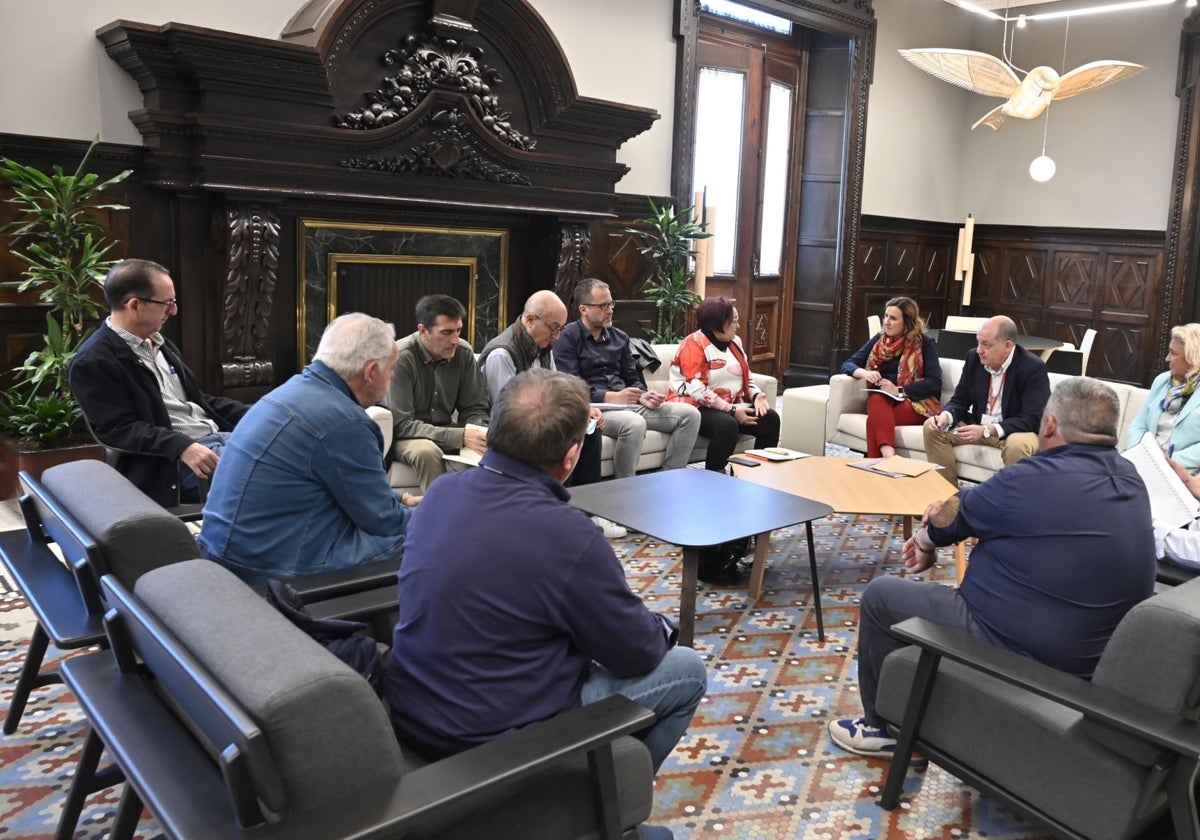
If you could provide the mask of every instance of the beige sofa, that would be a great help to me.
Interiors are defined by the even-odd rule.
[[[678,348],[678,344],[653,345],[661,363],[656,372],[644,372],[647,388],[663,393],[670,391],[669,378],[670,365]],[[648,430],[637,468],[639,472],[661,467],[668,438],[666,434]],[[401,463],[392,463],[389,472],[389,482],[397,495],[405,492],[420,493],[420,488],[415,474],[409,466]],[[390,446],[393,432],[392,416],[389,410],[376,406],[367,410],[381,428],[385,445]],[[775,404],[778,392],[778,383],[774,377],[761,374],[752,374],[753,381],[766,395],[771,405]],[[602,462],[601,473],[603,477],[610,477],[614,474],[613,465],[614,440],[604,436],[602,443]],[[697,440],[691,461],[704,461],[707,446],[707,439],[702,437]],[[742,436],[736,451],[743,451],[753,446],[753,437]]]
[[[859,452],[866,452],[866,393],[865,382],[840,373],[831,378],[829,385],[787,389],[783,394],[781,412],[781,445],[814,454],[823,454],[827,442]],[[959,477],[981,483],[1002,467],[999,450],[988,446],[969,445],[955,447]],[[1122,383],[1107,382],[1116,392],[1121,403],[1120,446],[1124,448],[1127,431],[1146,399],[1149,390]],[[906,426],[897,428],[897,455],[925,460],[922,426]],[[943,383],[942,402],[948,401],[954,392],[964,364],[963,360],[941,359]],[[1051,388],[1068,376],[1052,373],[1049,375]]]

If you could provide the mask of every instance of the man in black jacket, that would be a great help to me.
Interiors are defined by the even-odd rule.
[[[953,396],[939,415],[929,418],[924,425],[924,441],[927,460],[944,468],[943,476],[953,484],[957,483],[955,447],[966,443],[999,448],[1004,465],[1008,466],[1038,452],[1038,435],[1042,414],[1050,394],[1048,375],[1043,360],[1016,344],[1017,330],[1015,323],[1007,316],[994,316],[983,323],[977,334],[977,349],[968,351],[963,370]]]
[[[122,452],[116,468],[156,502],[169,506],[195,498],[197,478],[211,478],[228,434],[249,408],[243,403],[200,392],[193,373],[185,364],[178,348],[159,333],[178,308],[173,281],[163,266],[146,260],[128,259],[114,264],[106,277],[104,289],[111,315],[80,348],[69,369],[71,390],[101,442]]]

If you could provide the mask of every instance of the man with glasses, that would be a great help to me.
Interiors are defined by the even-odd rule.
[[[613,300],[608,284],[591,277],[579,282],[574,296],[581,319],[567,325],[554,345],[554,356],[559,370],[578,376],[588,384],[592,403],[605,406],[603,434],[615,438],[614,471],[618,479],[635,475],[647,428],[669,435],[662,467],[666,469],[682,468],[687,465],[699,431],[700,415],[696,407],[683,402],[666,402],[666,395],[647,389],[631,353],[628,334],[613,326]]]
[[[240,402],[202,393],[176,345],[159,332],[178,308],[173,281],[164,266],[146,260],[128,259],[114,263],[106,278],[103,290],[111,311],[107,319],[79,349],[69,369],[70,388],[100,442],[120,451],[117,469],[151,498],[166,507],[198,499],[198,478],[210,479],[228,435],[249,407]]]
[[[522,315],[504,331],[486,344],[478,360],[494,406],[502,389],[516,374],[532,369],[556,370],[552,343],[563,331],[567,318],[567,308],[553,291],[542,290],[535,293],[526,301]],[[591,407],[589,429],[581,448],[578,461],[568,481],[567,486],[581,486],[599,481],[601,477],[602,442],[600,432],[604,425],[603,413],[597,407]],[[627,530],[620,525],[594,515],[591,520],[601,528],[607,538],[614,539],[626,536]]]

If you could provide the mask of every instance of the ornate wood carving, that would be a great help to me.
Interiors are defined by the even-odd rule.
[[[146,107],[131,114],[149,149],[146,170],[150,183],[171,189],[210,189],[241,197],[320,195],[356,202],[368,200],[419,207],[456,205],[597,218],[611,214],[615,184],[629,169],[616,161],[616,150],[659,118],[654,110],[579,97],[562,50],[542,19],[521,0],[437,0],[337,0],[305,7],[288,29],[294,40],[261,39],[176,24],[158,26],[118,21],[97,32],[107,51],[142,86]],[[502,85],[515,95],[506,95],[503,110],[497,92]],[[516,196],[512,184],[526,187]]]
[[[1200,122],[1197,112],[1200,108],[1200,10],[1196,10],[1185,20],[1181,39],[1177,93],[1180,103],[1176,150],[1162,292],[1159,302],[1158,332],[1153,338],[1157,356],[1164,356],[1169,343],[1169,327],[1183,322],[1200,320],[1200,298],[1195,287],[1200,280],[1198,244],[1200,240]]]
[[[532,151],[537,143],[512,126],[510,113],[500,110],[497,90],[504,81],[498,70],[483,63],[484,51],[481,47],[434,35],[408,35],[401,48],[387,51],[380,59],[385,66],[397,66],[397,71],[384,77],[378,89],[364,93],[369,105],[333,119],[339,128],[378,129],[409,116],[437,87],[462,94],[467,106],[500,141],[516,149]]]
[[[229,388],[273,384],[273,362],[263,356],[267,351],[279,259],[280,222],[276,212],[252,205],[241,205],[227,209],[226,230],[229,252],[223,300],[222,334],[224,341],[222,369],[223,385]]]
[[[561,225],[561,241],[555,277],[555,292],[567,305],[569,312],[573,310],[572,302],[575,288],[580,281],[586,277],[589,269],[588,257],[591,243],[590,230],[586,225],[570,223]]]

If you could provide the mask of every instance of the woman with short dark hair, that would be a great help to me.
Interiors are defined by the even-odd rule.
[[[685,338],[675,356],[670,369],[671,392],[667,399],[690,403],[698,408],[701,416],[699,433],[709,439],[705,469],[722,472],[741,434],[753,434],[757,448],[777,446],[779,438],[780,421],[778,414],[770,407],[766,395],[751,381],[749,364],[738,336],[739,316],[732,300],[721,296],[703,300],[696,312],[698,330]]]

